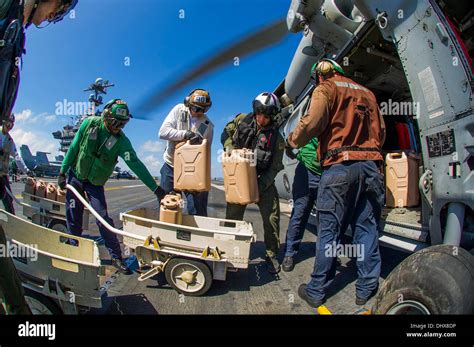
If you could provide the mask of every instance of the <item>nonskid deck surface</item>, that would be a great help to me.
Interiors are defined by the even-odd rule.
[[[382,218],[390,222],[397,223],[406,224],[418,227],[421,227],[421,208],[396,208],[392,209],[388,208],[384,208],[382,212]]]
[[[315,309],[311,308],[297,296],[298,285],[309,281],[314,262],[315,235],[309,231],[305,232],[295,268],[291,273],[280,272],[278,279],[267,273],[264,260],[265,247],[263,241],[263,230],[261,217],[255,204],[247,208],[245,220],[253,223],[254,231],[257,235],[257,242],[252,245],[249,268],[235,273],[228,273],[226,282],[215,281],[207,294],[202,297],[187,297],[180,295],[167,284],[163,274],[143,282],[137,281],[138,274],[118,277],[108,292],[108,297],[104,301],[104,308],[100,310],[91,309],[90,314],[245,314],[315,314]],[[117,227],[121,226],[119,214],[125,211],[142,207],[153,208],[157,207],[156,198],[139,180],[110,180],[105,187],[109,213]],[[350,314],[360,308],[354,304],[356,272],[355,261],[342,257],[342,265],[338,270],[334,284],[330,292],[326,305],[333,313]],[[225,218],[225,196],[220,184],[214,181],[209,200],[209,217]],[[386,277],[395,266],[409,254],[382,247],[382,278]],[[282,199],[280,204],[282,208],[280,227],[280,237],[283,250],[289,218],[289,210],[287,202]],[[90,217],[90,236],[99,236],[98,229],[95,223],[95,218]],[[13,183],[12,188],[15,195],[20,198],[23,185],[19,183]],[[99,249],[103,263],[108,263],[109,255],[102,245]],[[22,215],[21,206],[16,206],[17,215]],[[111,274],[115,271],[110,267],[107,274]],[[371,307],[373,297],[366,307]]]

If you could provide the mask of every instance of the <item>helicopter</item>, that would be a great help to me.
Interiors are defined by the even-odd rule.
[[[383,314],[474,314],[474,150],[473,77],[474,17],[469,1],[437,0],[393,0],[292,0],[286,18],[271,24],[219,53],[163,88],[153,92],[142,102],[140,111],[146,113],[193,81],[216,70],[236,56],[245,56],[279,43],[287,34],[301,35],[301,40],[286,75],[274,91],[284,106],[277,120],[280,132],[286,139],[305,112],[315,86],[310,80],[310,67],[322,58],[331,58],[343,67],[347,75],[373,91],[380,105],[386,106],[384,117],[388,132],[383,152],[400,151],[396,122],[405,124],[409,130],[410,139],[409,149],[419,157],[419,175],[417,184],[410,193],[420,193],[419,205],[409,210],[385,206],[380,227],[380,241],[382,245],[414,253],[397,266],[383,283],[376,297],[373,312]],[[283,160],[284,168],[276,178],[276,184],[281,198],[291,199],[291,184],[297,162],[285,156]],[[402,112],[392,105],[407,106]],[[308,224],[315,226],[314,217]]]

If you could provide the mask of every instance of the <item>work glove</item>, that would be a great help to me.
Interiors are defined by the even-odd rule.
[[[58,177],[58,185],[60,189],[66,189],[67,182],[66,181],[66,175],[64,173],[60,173]]]
[[[194,135],[195,137],[195,133],[193,131],[189,130],[188,129],[185,133],[184,138],[186,140],[190,140]]]
[[[185,140],[189,140],[192,145],[194,145],[202,142],[202,137],[198,134],[192,131],[188,130],[185,134]]]
[[[159,206],[160,204],[162,199],[165,197],[166,193],[164,189],[161,187],[159,186],[155,189],[154,194],[156,195],[158,202]]]
[[[176,191],[173,189],[166,195],[181,195],[181,192],[180,191]]]

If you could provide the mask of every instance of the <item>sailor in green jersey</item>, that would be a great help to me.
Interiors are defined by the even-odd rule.
[[[294,259],[298,252],[307,223],[316,200],[322,169],[318,160],[317,152],[318,144],[318,140],[314,137],[308,144],[300,149],[297,155],[293,153],[291,148],[287,148],[286,153],[292,159],[297,159],[299,162],[296,168],[292,189],[293,207],[288,227],[286,238],[286,242],[282,267],[283,271],[288,272],[294,270]]]
[[[115,168],[119,155],[128,166],[157,197],[159,202],[164,196],[164,190],[157,185],[154,179],[144,165],[137,156],[129,140],[125,135],[122,130],[131,117],[127,104],[123,100],[114,99],[105,106],[101,117],[92,116],[85,119],[81,125],[63,161],[58,182],[59,186],[64,189],[66,185],[66,173],[68,174],[67,183],[86,193],[92,206],[109,224],[113,226],[113,220],[108,216],[105,197],[104,186]],[[84,207],[71,191],[66,192],[66,216],[68,232],[76,236],[80,236],[82,232],[82,220]],[[100,233],[112,258],[113,265],[125,273],[131,272],[123,262],[120,244],[115,234],[107,230],[101,223],[97,221]]]

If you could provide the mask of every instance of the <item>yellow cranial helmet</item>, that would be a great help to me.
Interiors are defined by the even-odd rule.
[[[212,104],[211,98],[209,93],[207,90],[201,89],[193,89],[185,99],[184,104],[189,107],[193,106],[198,108],[205,112],[207,112],[211,106]]]

